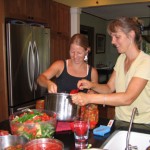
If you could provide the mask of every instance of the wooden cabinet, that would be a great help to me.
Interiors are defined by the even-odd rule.
[[[70,7],[53,1],[51,0],[5,0],[5,17],[18,19],[39,22],[48,24],[45,26],[50,27],[51,31],[51,62],[52,62],[59,59],[64,59],[68,58],[69,54],[68,43],[69,45],[70,33]]]
[[[102,118],[115,119],[115,107],[111,106],[107,106],[103,107],[102,105],[99,105],[99,116]]]
[[[53,1],[50,6],[50,19],[51,37],[51,63],[59,59],[65,59],[69,58],[69,49],[70,31],[70,7],[67,6]]]
[[[27,2],[27,18],[28,18],[35,21],[46,23],[48,23],[49,19],[49,10],[50,0],[26,0]]]
[[[59,3],[53,1],[50,6],[50,12],[51,10],[50,15],[50,26],[53,31],[66,35],[70,35],[70,7]]]
[[[0,87],[1,85],[0,90],[0,122],[6,119],[8,119],[8,109],[7,92],[7,86],[6,77],[7,79],[6,74],[6,57],[5,42],[5,38],[4,36],[5,32],[4,23],[5,25],[4,19],[5,15],[4,17],[4,1],[1,0],[0,3],[0,11],[1,9],[0,14],[0,74],[1,72],[0,81]]]
[[[48,23],[49,17],[49,10],[50,0],[5,0],[5,17],[19,19],[35,21],[39,22]]]
[[[11,18],[24,19],[26,18],[26,6],[27,8],[26,4],[26,0],[21,0],[23,1],[19,0],[6,0],[4,1],[5,5],[5,17]]]
[[[57,60],[61,59],[65,59],[69,58],[69,44],[70,36],[64,36],[63,34],[59,34],[56,32],[51,32],[51,59],[50,57],[51,63],[52,63]]]

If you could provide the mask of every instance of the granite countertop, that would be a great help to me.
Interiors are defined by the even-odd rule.
[[[107,134],[104,136],[97,136],[93,135],[93,130],[90,130],[88,142],[88,143],[93,145],[91,146],[94,148],[99,148],[106,140],[115,130],[128,130],[129,124],[129,123],[122,121],[117,121],[115,120],[111,129],[111,132]],[[65,146],[65,150],[75,150],[74,143],[74,136],[72,131],[65,131],[61,132],[57,132],[54,137],[57,139],[61,140],[64,144]],[[133,124],[132,129],[132,131],[139,132],[143,133],[150,134],[150,125],[138,124]],[[6,130],[10,131],[9,122],[8,120],[7,120],[0,123],[0,129]],[[104,118],[100,118],[97,126],[102,125],[107,125],[109,121],[109,119]]]

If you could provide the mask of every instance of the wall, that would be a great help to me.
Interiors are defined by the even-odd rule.
[[[109,35],[108,35],[106,31],[107,25],[109,21],[107,21],[103,19],[84,13],[81,13],[80,18],[80,24],[82,25],[89,26],[94,28],[94,37],[93,37],[95,42],[94,43],[94,66],[96,66],[96,64],[102,63],[107,65],[111,67],[113,67],[115,65],[118,55],[118,53],[116,49],[111,43],[111,39]],[[106,36],[106,40],[105,53],[96,54],[96,33],[98,33],[105,34]],[[141,18],[141,20],[143,20],[145,26],[147,26],[149,22],[149,18]]]
[[[116,50],[112,46],[110,42],[111,40],[106,31],[107,24],[108,22],[106,20],[102,19],[99,18],[85,13],[81,13],[80,18],[80,24],[82,25],[89,26],[94,28],[94,37],[93,37],[95,42],[94,43],[94,66],[96,66],[96,64],[102,63],[104,64],[113,66],[115,63],[118,56],[118,54]],[[106,36],[106,42],[105,49],[105,53],[96,54],[96,33],[103,34],[107,35]]]

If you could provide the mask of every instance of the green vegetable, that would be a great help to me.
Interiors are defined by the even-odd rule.
[[[55,130],[55,124],[50,124],[49,120],[48,121],[44,122],[46,121],[41,122],[43,121],[41,120],[45,120],[45,117],[48,117],[48,119],[50,119],[46,114],[44,114],[36,110],[33,110],[33,112],[28,112],[20,114],[20,116],[16,116],[14,120],[13,118],[12,124],[11,124],[14,130],[15,129],[17,133],[17,134],[22,135],[28,139],[43,138],[52,138],[54,134]],[[26,123],[24,122],[29,121]],[[19,121],[20,124],[18,124]],[[35,117],[37,118],[34,118]],[[16,123],[17,122],[17,125]]]
[[[43,138],[48,138],[52,137],[54,132],[55,132],[55,129],[53,125],[49,124],[41,124],[41,133]]]
[[[33,135],[26,132],[23,132],[22,135],[23,136],[28,139],[33,139]]]
[[[88,144],[87,149],[90,149],[92,146],[92,144]]]
[[[25,121],[30,120],[34,118],[36,116],[42,115],[42,113],[36,110],[35,109],[33,114],[29,113],[27,113],[20,117],[16,116],[17,117],[13,120],[16,122],[16,121],[20,123],[24,123]],[[37,120],[37,122],[38,122],[38,121]]]

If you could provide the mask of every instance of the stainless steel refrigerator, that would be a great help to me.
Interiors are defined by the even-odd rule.
[[[9,114],[11,114],[21,108],[26,107],[31,107],[31,108],[35,106],[35,100],[38,99],[42,98],[47,91],[46,89],[41,87],[37,85],[36,80],[39,74],[46,70],[50,64],[50,29],[43,26],[39,26],[32,25],[28,23],[15,23],[11,21],[11,22],[6,23],[7,53],[7,68],[8,90],[8,100]]]

